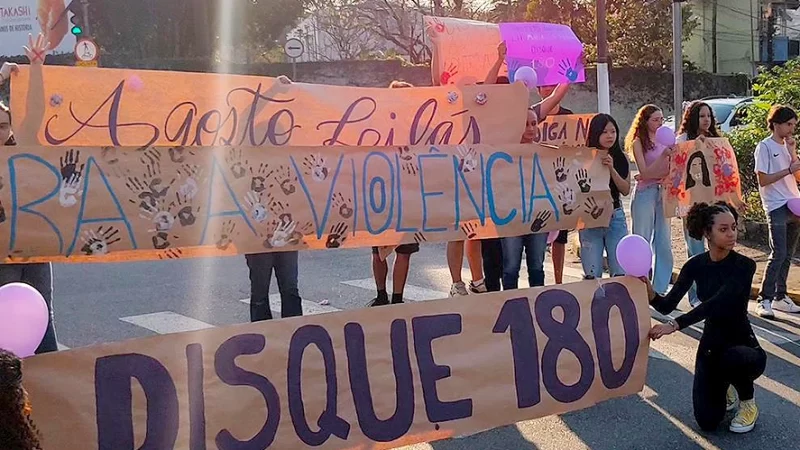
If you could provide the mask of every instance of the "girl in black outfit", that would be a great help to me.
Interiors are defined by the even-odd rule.
[[[737,236],[736,225],[738,216],[734,208],[724,202],[711,205],[701,203],[693,206],[687,215],[687,227],[691,237],[698,239],[707,238],[709,251],[693,257],[685,263],[674,286],[666,296],[655,295],[648,278],[641,278],[647,285],[651,306],[663,314],[671,313],[695,282],[700,304],[690,311],[667,323],[654,326],[649,333],[653,341],[704,320],[704,331],[697,351],[693,392],[694,415],[701,429],[705,431],[715,430],[723,419],[727,410],[734,410],[740,400],[739,409],[729,428],[734,433],[745,433],[752,430],[758,417],[758,409],[754,400],[754,382],[765,370],[766,354],[757,341],[748,319],[747,306],[756,265],[753,260],[733,251]]]

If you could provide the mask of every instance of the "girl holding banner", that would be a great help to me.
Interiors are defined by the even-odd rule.
[[[594,116],[590,122],[586,146],[600,150],[603,154],[601,163],[610,169],[610,190],[613,202],[614,210],[610,223],[607,227],[583,229],[578,232],[581,246],[581,261],[585,278],[590,279],[601,278],[603,273],[603,255],[604,249],[608,257],[608,265],[609,273],[612,277],[624,275],[624,271],[618,262],[616,256],[616,246],[628,232],[626,218],[619,195],[630,195],[630,173],[629,162],[619,143],[619,128],[613,117],[607,114],[600,113]]]
[[[680,128],[678,132],[677,142],[680,143],[695,140],[705,143],[705,138],[710,137],[714,138],[721,137],[721,134],[717,128],[713,110],[707,103],[700,101],[694,101],[685,110]],[[685,219],[683,219],[684,233],[688,256],[690,258],[701,253],[705,252],[705,247],[704,240],[693,239],[689,234]],[[688,294],[690,306],[694,307],[699,304],[696,287],[693,284]]]
[[[754,382],[765,370],[767,356],[755,336],[748,318],[748,306],[750,290],[756,267],[754,260],[733,251],[737,237],[737,223],[738,215],[732,206],[721,202],[713,205],[698,203],[691,207],[686,220],[690,236],[698,240],[704,238],[708,241],[709,251],[688,260],[684,265],[674,286],[666,296],[658,295],[646,277],[642,279],[647,285],[650,303],[656,310],[665,315],[672,312],[692,285],[696,284],[700,304],[687,313],[665,323],[654,326],[648,335],[655,340],[705,320],[704,328],[697,352],[693,390],[694,415],[700,428],[705,431],[715,431],[728,411],[739,409],[729,426],[730,432],[745,433],[753,429],[759,414],[754,398]]]
[[[656,141],[656,132],[663,124],[664,118],[662,110],[654,105],[644,105],[636,114],[625,141],[626,150],[633,155],[639,171],[639,176],[631,206],[633,233],[641,236],[651,243],[655,257],[655,268],[653,274],[653,283],[656,293],[665,294],[672,277],[673,259],[671,244],[671,231],[669,221],[664,212],[663,195],[661,181],[669,172],[669,160],[674,151],[674,146],[668,148]]]
[[[42,341],[36,350],[36,354],[58,351],[57,338],[54,323],[54,315],[52,306],[53,288],[52,263],[46,263],[14,264],[0,264],[0,286],[14,282],[23,282],[35,288],[44,298],[49,314],[49,319],[46,331]],[[38,72],[40,75],[48,45],[44,40],[44,36],[40,34],[34,43],[33,37],[29,37],[29,46],[24,49],[31,63],[32,73]],[[7,146],[17,144],[12,130],[11,113],[10,109],[0,102],[0,142]],[[15,70],[12,66],[4,66],[10,74]],[[9,75],[3,75],[1,80],[6,80]],[[5,213],[0,203],[0,212]]]

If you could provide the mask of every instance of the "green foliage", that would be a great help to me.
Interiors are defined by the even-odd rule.
[[[656,0],[652,2],[646,2],[642,0],[607,0],[607,16],[609,55],[615,66],[643,67],[663,70],[672,66],[672,39],[671,10],[672,0]],[[569,25],[584,45],[587,62],[596,59],[597,22],[595,0],[532,0],[527,3],[524,19],[530,21],[559,23]],[[691,7],[687,2],[683,5],[683,21],[684,41],[688,40],[698,25],[698,19],[693,15]]]
[[[756,145],[770,134],[767,128],[766,119],[768,112],[772,105],[779,104],[789,105],[796,109],[800,102],[800,59],[794,59],[782,66],[778,66],[763,72],[754,80],[753,88],[757,95],[754,99],[754,103],[746,109],[746,114],[741,121],[744,125],[737,128],[730,133],[728,137],[735,151],[741,179],[743,194],[748,207],[745,216],[749,219],[763,222],[765,219],[758,192],[758,186],[754,168],[754,152]]]

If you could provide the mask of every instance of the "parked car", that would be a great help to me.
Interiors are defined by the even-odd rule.
[[[729,133],[731,130],[740,125],[740,121],[743,116],[745,107],[753,103],[753,97],[729,97],[715,96],[701,99],[712,108],[719,128],[723,133]],[[665,119],[664,125],[674,130],[676,128],[674,116],[670,116]]]

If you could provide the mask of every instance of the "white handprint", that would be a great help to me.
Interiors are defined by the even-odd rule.
[[[283,222],[278,226],[270,239],[270,243],[273,247],[278,248],[286,246],[288,244],[297,225],[297,222],[293,221],[287,221]]]
[[[461,145],[457,147],[460,158],[459,166],[460,170],[464,173],[469,173],[477,169],[477,162],[475,158],[476,154],[475,150],[468,146]]]
[[[252,218],[258,223],[262,223],[267,219],[268,215],[267,208],[262,204],[260,196],[256,192],[252,191],[248,191],[244,199]]]
[[[80,188],[80,173],[74,173],[67,179],[62,180],[61,186],[59,192],[59,202],[62,207],[69,207],[75,205],[77,202],[77,197],[82,196],[82,191]]]
[[[140,217],[151,221],[155,225],[155,229],[147,230],[150,232],[165,232],[171,230],[175,222],[175,217],[169,210],[159,207],[157,203],[156,207],[144,202],[140,206],[140,210],[141,212]]]

